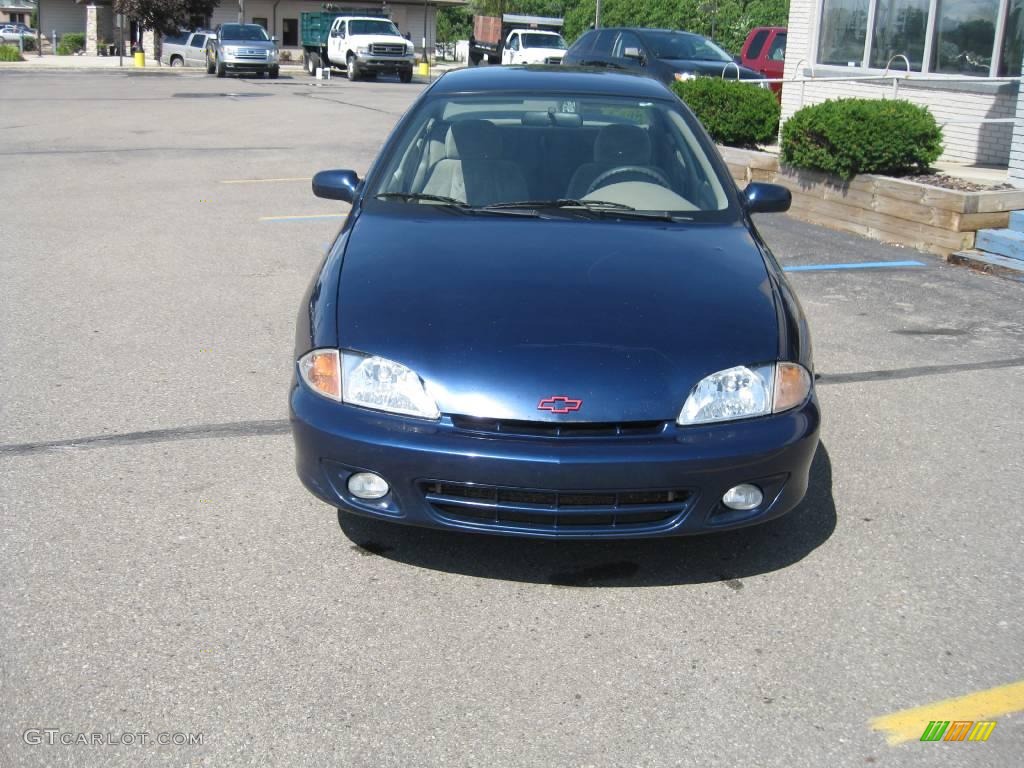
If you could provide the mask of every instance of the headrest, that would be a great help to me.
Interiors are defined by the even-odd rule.
[[[596,162],[609,163],[615,163],[621,165],[645,165],[649,163],[651,154],[651,145],[647,130],[631,125],[613,124],[605,127],[601,130],[596,139],[594,149],[594,158]]]
[[[450,159],[496,159],[500,157],[501,151],[501,136],[498,128],[491,122],[484,120],[464,120],[452,124],[448,131],[446,138],[446,157]]]

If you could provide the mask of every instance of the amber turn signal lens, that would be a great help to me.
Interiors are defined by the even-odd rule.
[[[302,378],[310,388],[319,394],[337,401],[341,401],[341,379],[339,353],[337,349],[312,350],[299,360],[299,368]]]
[[[810,375],[804,367],[798,364],[782,362],[777,364],[776,370],[773,405],[772,411],[776,413],[796,407],[805,402],[810,393],[811,385]]]

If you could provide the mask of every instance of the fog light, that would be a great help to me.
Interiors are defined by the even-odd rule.
[[[722,496],[722,503],[727,507],[734,510],[746,511],[754,509],[761,505],[763,498],[762,490],[756,486],[749,484],[741,484],[730,489]]]
[[[354,496],[360,499],[369,500],[379,499],[388,494],[390,489],[388,484],[381,476],[367,472],[360,472],[352,475],[349,479],[347,484],[349,492]]]

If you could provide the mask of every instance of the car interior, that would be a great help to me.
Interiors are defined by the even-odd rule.
[[[593,114],[554,110],[478,110],[437,114],[422,122],[411,141],[406,141],[377,192],[450,198],[475,207],[523,201],[576,199],[612,202],[640,209],[717,211],[727,207],[726,195],[703,151],[680,117],[669,118],[662,110],[622,107]]]

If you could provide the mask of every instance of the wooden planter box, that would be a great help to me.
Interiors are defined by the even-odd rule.
[[[741,188],[751,181],[772,182],[789,188],[793,196],[792,215],[809,222],[853,233],[885,242],[905,245],[947,257],[952,253],[973,248],[976,230],[1007,227],[1010,211],[1024,208],[1024,190],[962,192],[884,176],[858,175],[848,182],[824,173],[780,167],[777,156],[770,153],[719,147],[734,179]]]

